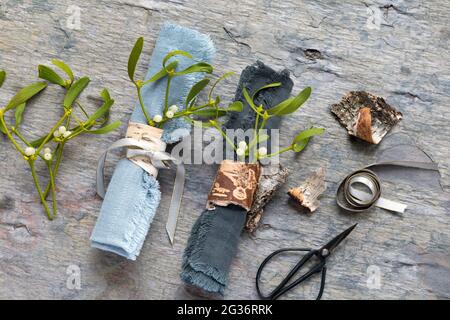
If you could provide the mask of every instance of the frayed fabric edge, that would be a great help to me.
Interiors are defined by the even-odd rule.
[[[204,248],[204,244],[209,231],[212,225],[212,220],[214,212],[210,211],[205,211],[194,225],[183,258],[183,269],[181,275],[182,280],[189,283],[200,287],[210,292],[218,292],[222,294],[227,284],[227,275],[225,275],[216,268],[210,266],[204,263],[194,262],[195,257],[200,257]],[[200,278],[193,277],[194,274]]]

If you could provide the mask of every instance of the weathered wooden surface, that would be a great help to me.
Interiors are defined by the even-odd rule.
[[[161,23],[170,20],[211,34],[216,43],[218,72],[237,71],[259,58],[275,68],[285,67],[292,71],[296,91],[307,85],[314,87],[310,103],[283,125],[282,142],[288,143],[296,130],[315,124],[327,128],[326,135],[317,138],[300,156],[284,155],[281,160],[293,171],[288,182],[266,209],[263,223],[268,224],[253,237],[244,235],[230,275],[230,282],[225,298],[257,298],[253,278],[261,260],[273,250],[287,246],[317,246],[357,221],[359,225],[330,261],[324,299],[409,298],[450,298],[449,148],[450,60],[449,52],[450,30],[448,23],[450,4],[447,0],[421,1],[331,1],[303,0],[271,1],[267,0],[167,1],[78,1],[81,11],[80,31],[67,28],[68,8],[74,1],[18,0],[2,0],[0,4],[0,68],[8,71],[8,80],[0,92],[2,106],[15,90],[36,77],[37,65],[58,57],[65,60],[80,74],[92,77],[89,94],[96,95],[103,86],[108,87],[116,101],[112,115],[114,119],[128,120],[135,98],[135,91],[127,79],[126,68],[128,54],[136,38],[142,34],[146,40],[144,59],[148,60]],[[99,139],[79,140],[66,148],[65,159],[58,179],[60,215],[54,222],[47,221],[40,206],[26,165],[3,137],[0,141],[0,298],[66,298],[70,299],[101,298],[190,298],[179,278],[182,254],[192,225],[203,208],[216,167],[193,165],[187,168],[188,180],[174,248],[169,245],[164,228],[174,173],[161,172],[163,200],[138,261],[132,262],[90,248],[88,240],[102,202],[95,194],[94,176],[98,152],[125,133],[123,128],[119,131]],[[349,90],[365,90],[384,97],[405,116],[386,138],[416,144],[440,164],[441,184],[417,185],[384,181],[385,190],[410,205],[403,217],[377,209],[361,214],[346,214],[337,209],[334,193],[340,180],[351,171],[374,161],[387,142],[375,146],[351,139],[329,111],[329,107]],[[328,188],[321,200],[321,206],[314,215],[301,215],[288,202],[287,190],[302,181],[319,166],[326,167]],[[58,116],[54,113],[62,94],[55,88],[51,88],[26,112],[27,136],[37,134]],[[67,288],[67,268],[71,265],[79,266],[81,273],[81,290]],[[285,298],[302,298],[310,291],[305,287],[290,292]],[[287,270],[287,264],[277,264],[270,270],[274,279]],[[223,89],[223,95],[232,96],[237,78]],[[373,271],[379,271],[380,283],[370,285]],[[379,29],[372,26],[379,16],[383,20]],[[138,72],[145,72],[143,63]]]

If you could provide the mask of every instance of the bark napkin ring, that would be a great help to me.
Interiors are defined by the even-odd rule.
[[[216,205],[225,207],[231,204],[237,205],[249,211],[252,205],[256,193],[261,170],[260,165],[256,163],[251,163],[237,162],[230,160],[224,160],[220,166],[209,194],[206,206],[208,210],[214,210]]]
[[[148,125],[137,123],[130,123],[127,131],[126,138],[120,139],[111,144],[99,158],[97,170],[97,179],[96,183],[97,193],[100,197],[104,198],[105,194],[104,169],[107,153],[114,149],[127,147],[127,158],[134,163],[156,178],[159,169],[170,169],[172,164],[176,165],[176,176],[171,200],[166,228],[171,244],[173,244],[179,211],[181,204],[185,180],[185,169],[183,164],[180,159],[172,157],[169,153],[165,152],[166,144],[161,141],[162,130]]]
[[[355,212],[361,212],[369,209],[374,206],[403,214],[407,206],[404,204],[394,201],[382,197],[382,190],[380,178],[375,173],[367,168],[378,166],[397,166],[421,169],[430,170],[438,170],[437,164],[425,162],[399,161],[392,161],[390,162],[383,162],[372,164],[362,169],[356,171],[347,176],[341,183],[338,188],[337,195],[337,204],[342,208],[348,211]],[[363,191],[357,188],[357,185],[363,185],[369,192]]]

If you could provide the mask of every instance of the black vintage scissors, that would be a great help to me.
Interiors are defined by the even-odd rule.
[[[257,272],[256,279],[256,288],[260,298],[274,300],[317,273],[322,273],[319,293],[316,300],[320,300],[321,297],[324,290],[326,273],[326,260],[334,250],[352,231],[358,224],[355,224],[334,238],[321,248],[319,249],[289,248],[281,249],[274,252],[268,256],[266,258],[261,264]],[[295,252],[298,251],[305,251],[307,252],[275,289],[271,293],[266,296],[262,294],[259,286],[261,273],[267,263],[275,256],[284,252]],[[314,257],[318,258],[318,262],[296,280],[288,284],[288,283],[309,260]]]

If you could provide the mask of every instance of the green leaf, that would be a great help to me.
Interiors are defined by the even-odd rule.
[[[105,103],[112,100],[108,90],[105,87],[100,94]],[[108,122],[109,118],[109,108],[108,111],[102,114],[103,115],[97,118],[97,119],[101,117],[100,125],[102,125],[107,122]],[[87,114],[86,116],[89,118],[89,117]],[[94,121],[96,120],[95,118]]]
[[[37,148],[35,147],[39,147],[46,138],[48,136],[44,135],[46,136],[43,136],[31,142],[30,143],[31,146]],[[54,138],[52,137],[49,142]]]
[[[273,114],[278,114],[275,112],[279,112],[279,111],[284,109],[293,101],[295,97],[291,97],[283,101],[274,107],[268,110],[267,109],[268,113]]]
[[[227,111],[222,109],[212,108],[204,108],[192,112],[194,114],[201,117],[220,117],[226,115]]]
[[[294,144],[293,147],[294,152],[298,153],[299,152],[300,152],[306,147],[309,142],[309,137],[308,139],[302,140]]]
[[[164,57],[163,62],[162,64],[164,69],[168,70],[168,66],[166,66],[167,61],[174,56],[179,55],[181,55],[186,57],[190,59],[192,59],[192,55],[187,52],[180,50],[175,50],[170,52]]]
[[[190,103],[188,108],[187,109],[193,108],[195,105],[197,101],[197,98],[199,97],[194,97],[196,98],[192,99]]]
[[[73,83],[69,90],[67,91],[63,104],[65,108],[71,108],[72,105],[77,98],[81,93],[88,85],[90,81],[91,80],[87,77],[82,77]]]
[[[37,82],[23,88],[12,98],[8,104],[5,109],[5,111],[12,109],[25,102],[32,98],[35,95],[41,91],[46,88],[47,84],[44,82]]]
[[[294,138],[292,145],[293,145],[293,149],[295,152],[299,152],[303,150],[306,146],[308,144],[309,140],[312,136],[323,134],[323,132],[326,130],[322,128],[313,128],[315,127],[308,129],[301,132]]]
[[[209,122],[204,122],[196,120],[194,120],[192,121],[194,126],[200,128],[210,128],[215,126],[212,124],[208,121]]]
[[[144,40],[143,37],[139,37],[141,38],[138,38],[130,54],[128,62],[128,74],[131,81],[134,82],[134,77],[136,66],[142,51],[143,47]]]
[[[296,97],[287,99],[276,106],[268,110],[269,115],[270,114],[277,115],[285,115],[290,114],[294,112],[302,105],[307,101],[311,94],[311,87],[307,87],[299,93]]]
[[[246,88],[244,86],[242,90],[245,99],[251,108],[257,113],[258,113],[257,108],[249,94]]]
[[[281,83],[279,82],[275,82],[277,83],[272,83],[264,86],[256,90],[252,96],[252,97],[253,102],[255,98],[260,91],[270,88],[277,87],[281,86]]]
[[[103,134],[108,133],[114,130],[120,126],[121,124],[121,120],[120,122],[119,120],[102,127],[98,129],[93,130],[89,130],[88,133],[95,134]]]
[[[185,121],[189,123],[194,124],[195,120],[194,121],[191,117],[187,116],[182,116],[182,117]]]
[[[166,71],[174,70],[178,64],[178,61],[176,60],[168,64],[166,67],[167,68],[163,68],[150,78],[143,83],[143,85],[153,82],[155,82],[166,76],[169,73]]]
[[[315,135],[319,135],[324,133],[326,129],[322,128],[317,128],[313,127],[309,129],[307,129],[305,130],[296,135],[293,141],[296,142],[298,142],[307,138],[311,137]]]
[[[200,62],[195,64],[194,64],[181,71],[173,73],[177,76],[193,73],[200,72],[204,72],[210,74],[213,72],[213,67],[209,64],[204,62]]]
[[[51,62],[60,69],[65,72],[72,82],[74,81],[74,76],[72,71],[70,67],[62,61],[60,60],[55,59],[51,60]]]
[[[191,101],[198,96],[199,93],[209,84],[210,80],[205,78],[205,79],[200,80],[200,81],[193,85],[190,91],[187,96],[186,101],[186,106],[188,105],[190,101]]]
[[[15,125],[16,129],[21,123],[23,118],[23,113],[25,109],[26,105],[26,103],[24,102],[16,107],[15,112]]]
[[[112,99],[111,98],[109,92],[105,87],[101,92],[100,94],[102,98],[104,101],[108,101]]]
[[[89,122],[93,122],[97,119],[105,115],[109,110],[114,103],[114,99],[110,99],[110,100],[104,102],[104,104],[99,108],[91,115],[87,121],[89,124]]]
[[[228,106],[228,107],[223,110],[225,110],[229,112],[241,112],[243,109],[243,103],[240,101],[236,101],[232,103]]]
[[[39,78],[40,78],[48,81],[54,84],[61,85],[59,86],[65,87],[65,81],[52,69],[44,65],[40,65],[38,66]]]
[[[0,73],[0,88],[1,88],[6,78],[6,72],[3,70],[1,70]]]

